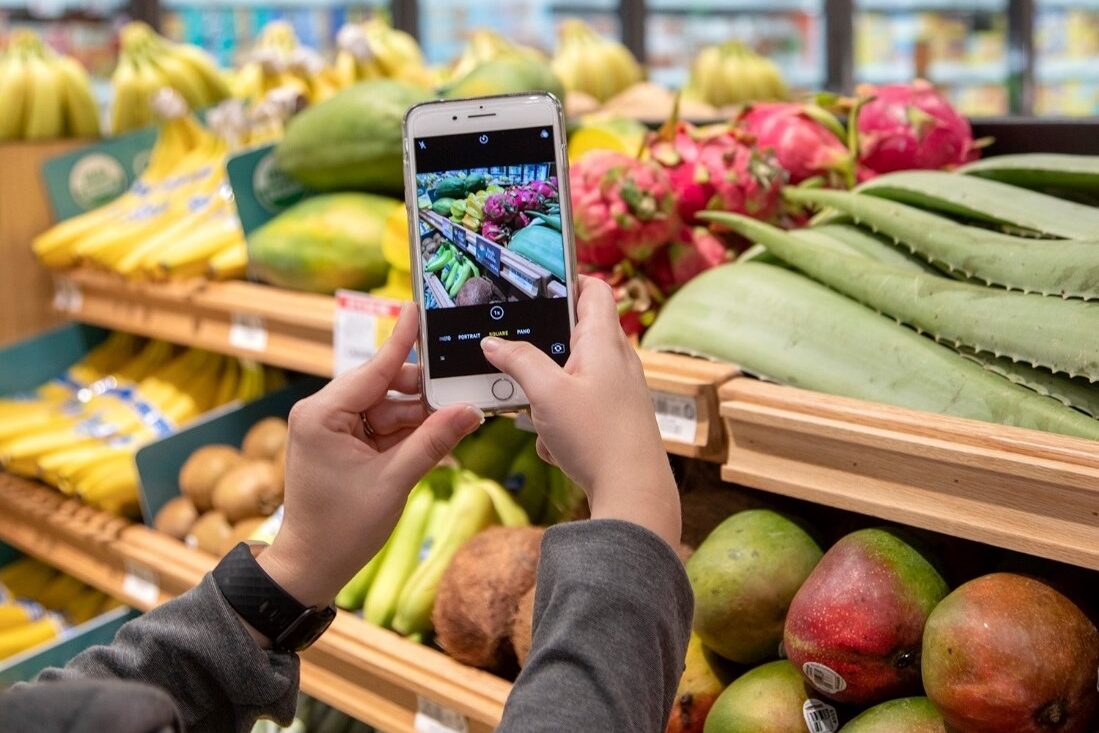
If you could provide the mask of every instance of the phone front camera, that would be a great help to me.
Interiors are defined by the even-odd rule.
[[[452,120],[455,121],[458,119],[457,115],[453,115],[455,116],[452,116]]]

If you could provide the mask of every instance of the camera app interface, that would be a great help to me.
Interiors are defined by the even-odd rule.
[[[483,356],[479,342],[487,335],[532,342],[562,365],[568,357],[569,329],[564,243],[561,228],[561,208],[552,131],[548,126],[478,133],[418,138],[414,142],[417,175],[418,241],[422,255],[430,377],[445,378],[497,372]]]

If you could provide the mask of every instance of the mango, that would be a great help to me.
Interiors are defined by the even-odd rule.
[[[727,659],[743,664],[755,664],[778,656],[786,613],[792,599],[822,556],[822,550],[809,534],[788,517],[770,510],[748,510],[728,517],[703,541],[685,567],[696,599],[693,627],[706,646]]]
[[[704,725],[704,733],[806,733],[809,729],[805,719],[806,705],[810,699],[803,678],[797,669],[786,660],[777,660],[750,670],[727,687],[714,704]],[[818,712],[812,714],[825,716],[837,725],[822,728],[834,730],[838,728],[838,714],[834,708],[815,700],[811,705],[818,706]]]
[[[911,697],[892,700],[875,706],[860,714],[840,729],[840,733],[948,733],[942,717],[926,697]]]
[[[932,610],[950,589],[929,560],[896,531],[886,529],[864,529],[845,536],[829,550],[794,598],[786,621],[784,644],[789,658],[819,692],[838,702],[866,705],[919,692],[921,646],[924,624]]]
[[[1096,675],[1099,668],[1099,632],[1085,614],[1066,597],[1038,579],[1010,573],[996,573],[978,578],[959,587],[938,605],[928,620],[923,642],[923,682],[928,696],[944,717],[949,727],[967,733],[1085,733],[1099,709]]]
[[[684,671],[678,685],[666,733],[703,733],[703,727],[711,708],[733,675],[729,663],[707,651],[697,634],[692,634],[686,651]]]

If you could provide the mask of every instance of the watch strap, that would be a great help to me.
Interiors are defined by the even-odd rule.
[[[327,628],[335,617],[337,611],[331,606],[321,609],[305,606],[276,583],[257,562],[248,543],[241,542],[225,555],[213,571],[214,580],[229,605],[250,625],[270,640],[276,651],[300,651],[313,643]]]

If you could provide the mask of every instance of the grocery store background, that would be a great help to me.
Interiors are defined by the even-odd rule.
[[[945,90],[960,109],[970,116],[1024,114],[1081,116],[1099,113],[1099,3],[1095,0],[512,0],[396,0],[392,3],[347,4],[338,0],[155,0],[0,0],[0,34],[6,26],[30,25],[43,33],[53,48],[76,56],[105,81],[116,59],[116,29],[125,17],[146,20],[174,39],[202,45],[227,66],[250,46],[261,28],[274,18],[290,21],[304,44],[323,51],[333,49],[336,32],[343,24],[381,11],[390,15],[395,26],[417,36],[430,63],[443,63],[458,56],[472,28],[493,28],[514,42],[552,50],[555,24],[568,16],[579,16],[608,36],[620,38],[647,66],[653,80],[675,86],[684,83],[692,57],[702,45],[738,38],[777,63],[792,88],[848,91],[861,82],[878,84],[926,77]]]

